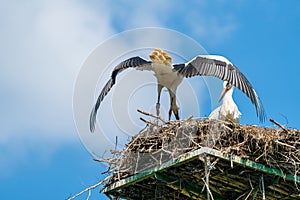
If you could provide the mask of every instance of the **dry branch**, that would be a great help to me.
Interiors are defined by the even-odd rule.
[[[288,131],[284,126],[280,124],[276,121],[274,119],[270,119],[270,122],[274,123],[276,125],[286,132],[288,132]]]
[[[88,194],[88,196],[86,200],[90,200],[89,199],[91,195],[91,190],[92,190],[101,185],[102,183],[103,185],[103,181],[102,181],[98,182],[98,183],[87,188],[78,193],[71,197],[66,200],[73,200],[86,192],[90,192]]]
[[[167,121],[157,116],[138,110],[140,113],[154,118],[154,121],[147,120],[140,118],[148,125],[136,135],[132,139],[125,147],[122,151],[112,151],[113,157],[109,158],[96,159],[96,161],[108,163],[108,169],[104,173],[109,175],[104,181],[88,188],[73,197],[78,196],[102,184],[105,188],[115,182],[156,166],[173,159],[184,153],[196,150],[202,147],[206,146],[230,155],[251,160],[271,168],[276,168],[287,174],[293,174],[295,177],[300,175],[300,131],[293,129],[287,129],[273,119],[269,120],[281,129],[267,128],[248,125],[244,126],[237,124],[215,120],[199,119],[195,119],[189,118],[185,120],[175,121]],[[267,187],[268,177],[261,176],[260,181],[250,178],[250,173],[245,170],[241,172],[247,177],[246,184],[234,180],[242,179],[241,174],[234,176],[217,176],[208,180],[211,171],[217,170],[225,174],[230,170],[234,168],[233,162],[227,166],[222,166],[221,159],[206,160],[205,168],[194,166],[184,168],[185,171],[197,171],[203,175],[200,176],[196,173],[192,175],[199,180],[203,180],[201,187],[206,187],[208,194],[207,198],[214,198],[211,190],[220,194],[225,191],[231,188],[233,192],[238,192],[240,195],[234,198],[256,199],[259,188],[262,193],[259,197],[261,199],[265,198]],[[270,186],[279,193],[286,194],[286,190],[279,185],[277,186]],[[180,174],[180,180],[189,180],[191,174]],[[133,187],[131,191],[124,190],[124,195],[131,193],[134,194],[138,192]],[[294,189],[300,193],[298,188],[299,184],[295,182]],[[164,190],[156,192],[158,196],[161,192],[162,198],[165,194]],[[194,195],[184,191],[180,191],[187,195]],[[159,119],[164,124],[158,124]],[[207,176],[203,176],[205,170]],[[243,191],[242,188],[249,188]],[[156,184],[160,184],[152,180]]]
[[[152,113],[148,113],[139,109],[137,109],[138,112],[147,116],[148,116],[158,119],[164,123],[165,124],[169,124],[169,122],[164,120],[164,119],[159,116],[151,114]]]
[[[280,129],[267,128],[247,125],[247,126],[215,120],[211,121],[206,119],[196,119],[189,118],[189,119],[177,121],[167,121],[161,120],[165,124],[159,125],[154,121],[145,121],[149,126],[132,138],[132,139],[114,160],[107,159],[109,166],[112,170],[107,180],[104,184],[105,187],[115,182],[150,168],[154,167],[177,157],[183,153],[195,150],[205,146],[215,149],[227,154],[239,156],[267,166],[271,168],[276,168],[285,173],[292,174],[296,176],[300,176],[300,132],[294,129],[290,130],[284,127],[274,120],[273,121]],[[250,198],[256,196],[257,189],[252,186],[252,183],[249,178],[250,185],[248,190],[243,192],[240,198]],[[219,158],[211,161],[213,163],[206,163],[213,168],[219,162]],[[204,179],[204,187],[206,186],[210,194],[210,185]],[[261,179],[261,189],[264,193],[265,188],[263,185],[265,180]],[[241,192],[240,188],[246,186],[240,185],[235,190]],[[140,111],[140,113],[150,116],[147,112]],[[212,193],[208,196],[213,199]],[[223,183],[229,183],[225,179]],[[299,187],[296,183],[295,188]],[[218,179],[222,181],[223,177]],[[232,162],[231,168],[234,167]],[[157,116],[153,116],[157,120]],[[224,171],[225,169],[219,169]]]

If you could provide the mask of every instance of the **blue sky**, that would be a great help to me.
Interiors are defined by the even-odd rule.
[[[260,96],[268,116],[289,127],[300,128],[300,114],[298,104],[300,99],[298,77],[300,70],[298,63],[300,25],[300,2],[295,0],[283,1],[233,1],[214,0],[192,1],[188,3],[181,1],[126,1],[73,1],[69,0],[57,1],[1,1],[0,13],[1,37],[0,72],[1,110],[0,159],[0,199],[64,199],[86,187],[96,183],[103,178],[100,173],[105,169],[101,164],[94,162],[78,136],[73,117],[72,103],[74,84],[83,62],[97,46],[113,35],[129,29],[148,27],[157,27],[173,29],[189,36],[202,45],[209,53],[223,55],[230,59],[248,78]],[[254,108],[244,94],[236,90],[234,97],[243,115],[242,123],[258,123]],[[107,199],[104,195],[98,193],[97,189],[93,191],[91,199]],[[263,126],[274,127],[271,123],[267,122]],[[86,199],[85,195],[77,199]]]

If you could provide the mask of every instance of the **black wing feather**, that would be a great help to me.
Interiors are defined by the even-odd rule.
[[[151,64],[151,62],[149,61],[147,61],[139,57],[132,57],[122,62],[114,68],[113,73],[112,71],[111,77],[105,85],[102,90],[97,99],[96,103],[91,112],[90,117],[90,131],[93,132],[95,128],[95,124],[97,112],[100,106],[100,105],[104,98],[106,96],[113,86],[115,84],[117,75],[124,70],[128,68],[132,68],[143,67],[143,66]]]
[[[266,115],[262,104],[260,99],[250,83],[247,79],[236,67],[229,63],[224,62],[216,59],[212,59],[204,57],[198,56],[184,66],[178,67],[174,66],[174,70],[183,76],[188,78],[199,75],[200,76],[214,76],[223,80],[229,82],[233,85],[238,88],[249,97],[251,101],[256,107],[256,112],[258,117],[261,122],[265,121]],[[176,65],[179,66],[181,65]]]

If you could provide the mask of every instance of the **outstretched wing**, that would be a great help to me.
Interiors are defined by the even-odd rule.
[[[122,62],[114,68],[113,73],[112,71],[111,77],[105,85],[102,90],[97,100],[95,105],[92,110],[90,116],[90,131],[93,132],[95,128],[95,124],[97,112],[99,108],[100,104],[116,82],[116,78],[119,73],[128,68],[144,68],[151,67],[151,62],[149,61],[147,61],[139,57],[132,57]]]
[[[256,107],[256,112],[258,117],[261,122],[265,121],[266,115],[263,106],[259,97],[250,83],[244,75],[232,64],[225,58],[221,56],[209,56],[209,58],[204,56],[198,56],[186,64],[174,65],[174,70],[183,76],[188,78],[195,76],[214,76],[223,80],[229,82],[234,86],[238,88],[249,97],[251,101]]]

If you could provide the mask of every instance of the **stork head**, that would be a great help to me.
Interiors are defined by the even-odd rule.
[[[160,49],[154,49],[150,55],[149,56],[150,58],[154,63],[168,65],[168,66],[172,65],[172,59],[170,55],[166,52]]]
[[[218,100],[219,103],[227,92],[233,89],[233,85],[227,81],[224,81],[223,85],[223,89]]]

